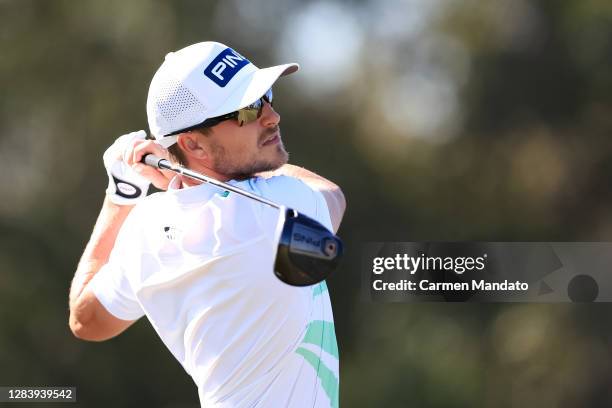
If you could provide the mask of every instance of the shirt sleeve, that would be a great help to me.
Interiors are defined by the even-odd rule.
[[[136,320],[143,316],[144,313],[122,269],[116,265],[109,263],[100,268],[101,269],[91,281],[89,287],[103,306],[113,315],[118,318],[124,320]]]
[[[140,262],[138,258],[141,251],[130,247],[132,243],[136,244],[141,241],[135,235],[137,230],[134,219],[136,217],[137,207],[128,216],[121,229],[109,258],[109,262],[103,266],[90,282],[88,286],[106,309],[117,318],[124,320],[135,320],[143,316],[144,312],[137,298],[133,287],[128,277],[128,271],[138,267]]]
[[[315,207],[315,215],[313,218],[319,222],[323,225],[329,230],[333,232],[333,226],[331,220],[331,216],[328,208],[327,203],[322,193],[316,189],[312,189],[313,198]]]
[[[277,176],[267,179],[259,179],[262,194],[268,198],[278,203],[294,209],[314,219],[323,225],[331,231],[333,231],[329,210],[323,194],[319,191],[312,188],[299,179],[287,176]]]

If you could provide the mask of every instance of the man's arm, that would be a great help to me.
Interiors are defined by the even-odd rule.
[[[163,172],[140,163],[141,157],[147,153],[153,153],[161,157],[167,157],[167,151],[151,141],[144,140],[144,130],[121,136],[105,153],[104,160],[109,176],[109,186],[107,194],[90,240],[86,247],[78,266],[70,289],[69,302],[70,311],[69,326],[75,336],[84,340],[101,341],[111,338],[121,333],[135,322],[120,319],[111,314],[99,301],[88,285],[91,280],[108,261],[121,227],[139,198],[127,199],[118,195],[112,179],[129,180],[134,177],[126,173],[127,169],[121,167],[120,160],[162,191],[166,189],[172,174]],[[144,184],[138,188],[146,190]]]
[[[109,313],[87,286],[91,280],[108,261],[120,229],[133,207],[133,206],[115,204],[106,198],[90,239],[81,258],[70,289],[69,302],[70,311],[69,324],[71,330],[75,336],[83,340],[100,341],[111,338],[119,334],[129,327],[135,321],[127,321],[119,319]]]
[[[332,182],[304,168],[294,165],[286,164],[272,172],[266,172],[259,175],[266,178],[278,175],[284,175],[300,179],[302,181],[312,188],[322,193],[328,208],[334,232],[338,232],[346,207],[346,201],[343,193],[339,186]]]

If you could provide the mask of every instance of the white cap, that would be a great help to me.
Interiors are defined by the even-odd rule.
[[[201,123],[207,119],[230,113],[253,103],[269,89],[280,76],[296,72],[299,68],[298,64],[293,63],[260,69],[234,50],[220,43],[214,42],[200,42],[167,54],[163,63],[154,75],[149,90],[147,101],[147,113],[150,132],[162,146],[167,147],[175,143],[177,137],[168,135]]]

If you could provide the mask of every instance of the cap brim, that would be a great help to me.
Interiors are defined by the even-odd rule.
[[[290,63],[272,67],[260,69],[254,72],[243,80],[230,95],[216,110],[209,113],[210,118],[230,113],[247,106],[251,104],[264,95],[269,88],[271,88],[279,77],[291,74],[299,70],[299,65],[295,63]]]

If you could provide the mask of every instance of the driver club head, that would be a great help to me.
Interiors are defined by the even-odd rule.
[[[285,220],[279,242],[274,268],[275,275],[282,281],[293,286],[306,286],[315,284],[327,278],[337,266],[343,254],[343,245],[341,239],[339,238],[318,222],[292,209],[286,209]]]

